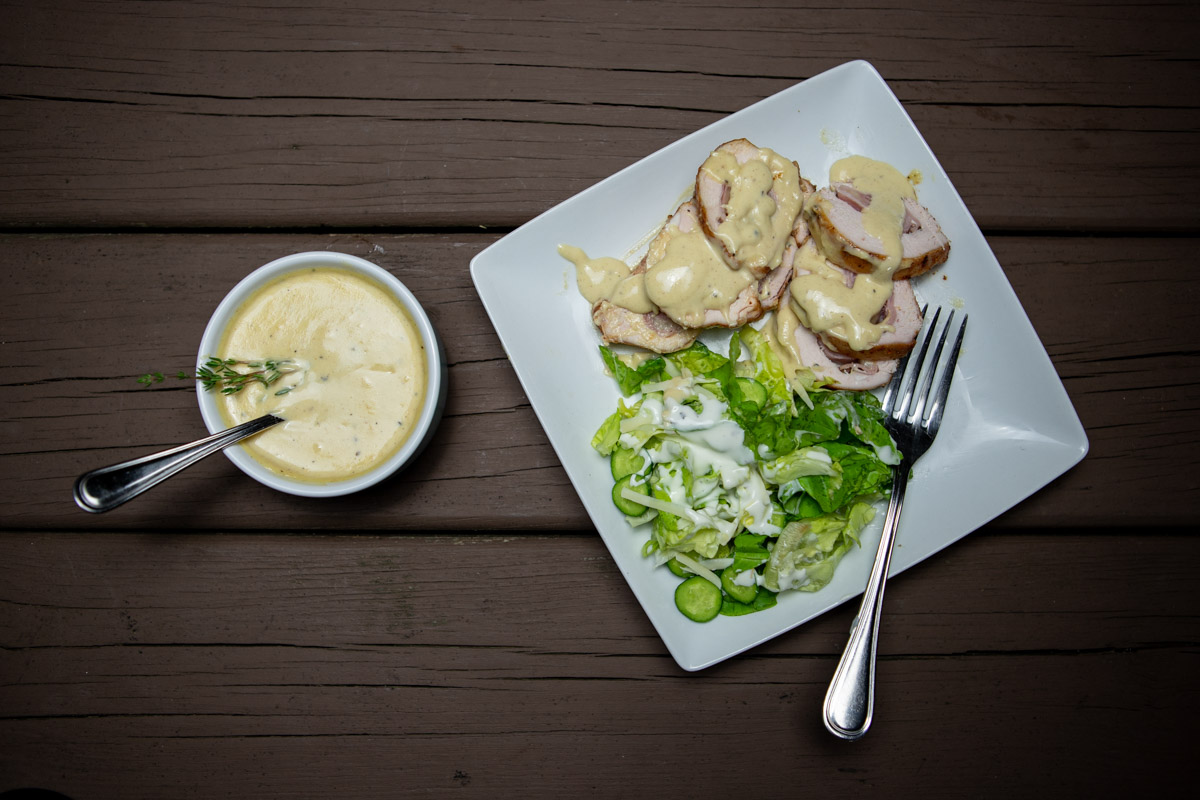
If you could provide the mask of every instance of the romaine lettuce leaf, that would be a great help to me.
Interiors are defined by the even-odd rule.
[[[826,513],[833,512],[859,497],[878,494],[891,483],[891,469],[876,457],[873,450],[862,446],[830,442],[822,444],[835,463],[835,474],[802,476],[797,479],[805,491],[815,499]]]
[[[760,471],[763,477],[768,483],[778,485],[787,483],[799,477],[812,476],[833,476],[837,474],[832,457],[826,448],[819,445],[798,449],[760,465]]]
[[[651,394],[640,398],[620,422],[620,433],[619,444],[633,450],[640,450],[654,437],[664,432],[662,413],[663,404],[660,395]]]
[[[603,422],[592,438],[591,446],[604,456],[609,456],[617,445],[621,432],[621,422],[633,416],[641,406],[640,400],[631,407],[626,405],[622,399],[618,397],[618,409]]]
[[[767,536],[747,533],[738,534],[733,540],[732,547],[733,562],[728,568],[733,569],[735,573],[740,573],[750,569],[754,569],[763,564],[769,559],[770,553],[766,546]]]
[[[650,359],[642,363],[635,369],[628,366],[608,347],[601,345],[599,349],[602,357],[607,367],[616,380],[623,395],[628,396],[640,391],[642,384],[647,381],[655,381],[661,379],[665,363],[664,359],[660,357]]]
[[[722,606],[719,613],[726,616],[738,616],[757,612],[775,606],[777,602],[775,593],[760,587],[753,600],[748,604],[734,600],[727,595],[722,598]]]
[[[701,342],[697,341],[687,348],[667,355],[666,358],[673,364],[681,370],[685,369],[697,376],[709,376],[715,371],[726,365],[728,361],[726,357],[712,351]]]
[[[850,548],[858,543],[861,531],[874,517],[874,507],[864,502],[856,502],[843,513],[828,514],[810,520],[790,523],[780,535],[763,572],[763,585],[772,592],[793,589],[803,591],[816,591],[828,584],[839,561]]]

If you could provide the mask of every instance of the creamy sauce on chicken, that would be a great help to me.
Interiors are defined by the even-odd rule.
[[[221,396],[220,408],[228,424],[234,425],[270,412],[286,420],[241,444],[258,462],[287,477],[317,483],[344,480],[370,471],[400,449],[417,423],[426,395],[426,352],[418,329],[399,302],[384,288],[355,273],[330,267],[290,273],[261,289],[243,304],[229,324],[217,356],[238,359],[288,358],[301,368],[267,387],[253,382],[236,394]]]
[[[846,341],[853,349],[864,350],[876,343],[891,327],[873,322],[883,309],[892,292],[892,282],[887,274],[850,274],[827,261],[811,239],[798,252],[796,260],[797,273],[789,288],[792,309],[802,323],[816,334],[829,333]]]
[[[835,162],[830,171],[830,184],[850,183],[858,191],[869,196],[869,204],[864,207],[862,214],[863,225],[867,233],[880,241],[882,259],[877,259],[879,268],[890,276],[899,265],[903,254],[901,238],[906,214],[904,199],[916,201],[916,191],[909,179],[892,165],[856,154]]]
[[[578,289],[593,307],[593,319],[608,341],[634,343],[661,352],[691,342],[685,333],[715,326],[735,326],[756,319],[776,303],[782,283],[773,292],[765,277],[785,262],[795,269],[771,327],[771,338],[793,374],[803,362],[794,334],[801,326],[821,337],[822,346],[848,357],[851,350],[879,360],[905,343],[904,335],[912,320],[911,302],[895,309],[889,302],[893,295],[893,276],[914,258],[903,249],[923,224],[914,185],[922,180],[918,170],[906,175],[889,164],[856,154],[838,159],[829,170],[830,191],[817,192],[802,178],[795,163],[773,151],[738,138],[711,152],[699,169],[692,199],[682,204],[648,244],[645,258],[635,267],[615,258],[591,258],[579,248],[560,244],[558,252],[575,265]],[[787,248],[792,239],[803,244],[794,253]],[[658,331],[652,323],[665,324],[674,330]]]
[[[728,188],[728,199],[722,204],[725,217],[711,239],[700,226],[695,206],[685,202],[649,245],[643,268],[635,268],[616,258],[591,258],[578,247],[561,243],[557,252],[575,265],[578,290],[594,306],[602,300],[641,315],[660,311],[683,328],[696,328],[729,323],[728,311],[738,303],[754,302],[758,277],[779,265],[804,197],[796,164],[768,149],[755,147],[755,154],[740,165],[732,152],[713,151],[700,169]]]
[[[780,360],[789,383],[795,384],[796,374],[806,367],[799,351],[795,334],[798,326],[802,325],[791,303],[782,303],[776,311],[772,320],[762,328],[762,332],[766,335],[770,346]]]
[[[644,275],[632,273],[633,268],[620,259],[609,257],[590,258],[582,249],[572,245],[560,244],[557,249],[559,255],[573,263],[576,271],[576,285],[581,295],[593,306],[604,299],[639,313],[653,312],[654,307],[645,296]],[[623,302],[615,303],[615,298],[619,298]]]
[[[791,309],[802,323],[815,333],[832,335],[846,342],[853,350],[867,350],[894,328],[877,321],[892,293],[892,276],[903,258],[902,237],[906,215],[905,199],[916,201],[916,192],[909,178],[887,163],[856,155],[837,160],[830,169],[831,185],[848,184],[867,201],[862,212],[864,230],[880,243],[880,255],[863,254],[876,266],[872,272],[855,274],[849,281],[846,273],[827,261],[823,253],[836,246],[824,241],[820,226],[809,226],[813,236],[798,253],[796,262],[797,272],[790,287]],[[814,195],[812,202],[823,202]]]
[[[602,299],[639,314],[653,313],[660,310],[683,327],[702,327],[709,312],[729,308],[743,291],[757,280],[749,271],[733,269],[728,265],[719,248],[699,230],[684,233],[676,230],[668,237],[662,237],[653,244],[648,268],[638,272],[618,259],[605,257],[591,258],[580,248],[563,244],[558,247],[559,254],[575,264],[579,291],[593,306]]]
[[[645,274],[646,293],[650,300],[678,323],[687,327],[699,327],[704,325],[708,311],[728,308],[746,288],[757,280],[749,270],[739,270],[730,268],[719,250],[702,231],[694,231],[674,235],[667,244],[663,258],[648,268]]]
[[[773,269],[779,265],[794,222],[800,210],[803,197],[799,173],[796,164],[770,149],[759,148],[756,155],[740,165],[734,153],[724,150],[714,151],[700,169],[729,188],[729,196],[724,205],[726,216],[713,233],[740,265],[752,268]]]
[[[594,305],[602,299],[608,300],[614,304],[638,313],[651,313],[656,309],[647,297],[642,274],[632,274],[632,268],[622,260],[609,257],[589,258],[583,250],[574,246],[563,244],[558,247],[558,253],[576,266],[576,281],[580,292],[590,304]]]

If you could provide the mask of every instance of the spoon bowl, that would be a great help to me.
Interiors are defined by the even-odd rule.
[[[74,499],[82,510],[94,513],[106,512],[122,504],[209,455],[256,434],[282,421],[280,417],[268,414],[194,442],[154,454],[90,471],[80,476],[74,484]]]

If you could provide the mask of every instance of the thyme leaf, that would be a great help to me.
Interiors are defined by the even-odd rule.
[[[218,391],[224,394],[235,394],[249,384],[258,383],[267,388],[284,375],[298,371],[301,367],[292,359],[267,359],[247,361],[232,358],[224,359],[210,356],[196,371],[194,376],[181,369],[173,377],[184,380],[195,378],[206,391]],[[152,372],[137,377],[138,384],[148,387],[166,380],[162,372]],[[280,396],[291,391],[291,387],[286,387],[274,393]]]
[[[230,358],[224,359],[210,357],[197,369],[196,378],[206,391],[219,391],[223,394],[234,394],[240,391],[248,384],[257,383],[267,387],[279,380],[284,375],[297,371],[300,367],[291,359],[270,359],[247,361]],[[286,389],[276,394],[286,393]]]

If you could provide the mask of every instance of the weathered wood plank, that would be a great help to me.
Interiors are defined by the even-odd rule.
[[[465,264],[494,236],[136,235],[11,235],[0,238],[10,310],[0,322],[4,356],[0,371],[0,501],[6,526],[109,528],[214,527],[346,529],[410,529],[588,529],[590,524],[526,400],[468,278]],[[282,254],[309,249],[336,249],[371,258],[403,279],[425,305],[446,342],[452,384],[446,417],[431,448],[406,474],[353,498],[307,501],[274,493],[246,480],[223,458],[210,459],[118,511],[98,517],[83,515],[69,500],[73,477],[88,469],[196,438],[203,430],[190,388],[175,383],[144,390],[134,379],[147,370],[175,371],[190,364],[208,316],[226,290],[251,269]],[[992,244],[1063,378],[1092,441],[1090,457],[1063,478],[999,520],[1004,527],[1110,525],[1125,521],[1189,524],[1200,516],[1196,460],[1197,352],[1187,347],[1200,290],[1188,280],[1197,243],[1190,239],[993,237]]]
[[[193,690],[152,704],[161,710],[110,715],[87,713],[0,722],[0,775],[8,785],[53,787],[73,797],[101,798],[349,796],[371,798],[462,795],[558,798],[569,792],[599,797],[674,795],[702,753],[740,767],[715,766],[703,779],[703,796],[804,786],[808,790],[854,792],[884,786],[890,797],[957,797],[969,785],[971,797],[1084,793],[1097,796],[1175,789],[1189,778],[1188,714],[1196,711],[1186,656],[1168,652],[924,659],[889,662],[877,719],[868,737],[853,746],[835,741],[819,724],[819,708],[827,680],[799,677],[785,664],[769,664],[755,685],[645,675],[645,664],[635,663],[624,680],[528,679],[484,674],[447,660],[436,670],[392,669],[382,685],[340,685],[345,676],[316,676],[327,684],[254,685],[258,671],[218,655],[195,654],[191,664],[147,664],[194,680]],[[147,708],[138,697],[155,694],[157,681],[147,677],[136,687],[102,676],[80,682],[97,695],[130,693],[126,707]],[[1163,691],[1185,699],[1185,706],[1163,702]],[[231,683],[212,687],[213,675]],[[284,660],[284,670],[305,665]]]
[[[120,2],[14,4],[5,10],[11,34],[0,45],[0,226],[345,226],[514,226],[686,133],[861,53],[867,53],[907,107],[985,228],[1195,230],[1188,189],[1200,176],[1195,133],[1200,124],[1195,85],[1197,13],[1186,1],[1100,9],[1078,3],[991,2],[985,11],[950,1],[882,10],[863,3],[804,9],[742,3],[734,26],[724,4],[596,2],[453,4],[364,4],[334,9],[323,3],[288,3],[286,8],[186,2],[140,6],[136,12]]]
[[[594,535],[404,534],[399,535],[228,533],[218,528],[200,534],[171,530],[107,534],[4,531],[0,537],[0,639],[11,658],[41,658],[38,652],[93,648],[126,648],[266,648],[362,652],[363,666],[396,649],[432,647],[456,651],[459,658],[512,664],[538,653],[552,654],[581,675],[616,677],[623,669],[595,656],[661,660],[658,669],[674,664],[600,539]],[[898,576],[888,587],[886,622],[879,652],[886,657],[950,657],[964,654],[1039,651],[1145,650],[1200,640],[1197,598],[1189,578],[1200,564],[1200,552],[1185,532],[1161,533],[1146,525],[1079,533],[1038,530],[1006,534],[991,525]],[[704,674],[719,674],[743,662],[829,657],[840,652],[854,609],[846,605]],[[24,701],[7,695],[0,708],[15,709]],[[1121,581],[1104,580],[1119,562]]]
[[[743,775],[717,769],[704,783],[715,792],[799,785],[830,787],[888,786],[890,791],[953,796],[964,785],[979,785],[981,797],[1056,786],[1105,788],[1174,779],[1185,769],[1188,722],[1200,707],[1191,665],[1199,635],[1197,595],[1190,588],[1200,555],[1188,538],[1138,530],[1103,535],[975,535],[892,582],[884,621],[876,726],[851,752],[821,729],[818,708],[853,611],[846,607],[698,676],[684,673],[670,660],[595,537],[188,535],[78,535],[5,532],[0,543],[0,785],[37,785],[89,797],[172,797],[197,784],[204,796],[239,795],[260,785],[263,796],[296,796],[316,785],[340,788],[357,796],[394,796],[397,790],[515,792],[541,798],[573,786],[606,796],[629,784],[669,793],[699,748],[752,768]]]

